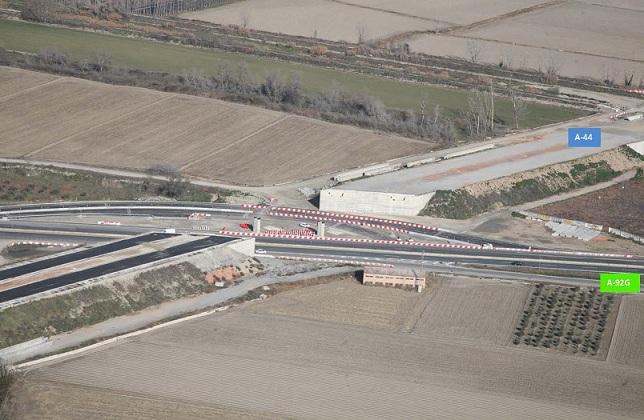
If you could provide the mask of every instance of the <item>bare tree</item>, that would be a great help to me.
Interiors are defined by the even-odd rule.
[[[550,57],[546,63],[545,68],[542,72],[544,76],[544,82],[550,84],[557,84],[559,77],[560,67],[557,61],[554,57]]]
[[[210,89],[211,85],[210,80],[204,75],[202,71],[194,69],[183,73],[181,76],[185,84],[199,91],[206,91]]]
[[[479,61],[480,57],[481,50],[481,46],[477,41],[473,40],[468,40],[466,45],[468,57],[472,63],[476,63]]]
[[[615,84],[615,73],[613,70],[612,66],[608,64],[604,64],[603,67],[604,79],[604,83],[610,86],[614,86]]]
[[[520,97],[519,92],[511,85],[509,89],[510,93],[510,98],[512,106],[514,125],[515,129],[519,129],[520,123],[527,114],[528,110],[526,101]]]
[[[629,75],[625,71],[624,78],[624,85],[625,87],[632,86],[633,79],[634,77],[634,73],[632,73]]]
[[[243,10],[241,14],[240,21],[241,19],[241,26],[245,29],[247,29],[249,27],[250,21],[250,12],[247,10]]]
[[[96,72],[102,72],[107,70],[111,67],[112,63],[112,59],[111,54],[102,52],[97,54],[94,60]]]
[[[24,4],[22,10],[22,17],[27,20],[32,20],[42,22],[50,22],[55,14],[57,13],[59,6],[57,2],[49,0],[24,0]]]
[[[494,131],[494,117],[495,113],[494,108],[494,92],[492,86],[487,90],[478,90],[468,98],[468,106],[463,116],[465,121],[466,127],[471,136],[485,136]]]
[[[500,61],[500,67],[507,68],[512,68],[514,63],[513,62],[513,56],[511,52],[512,51],[505,51],[503,55],[501,56]]]
[[[427,107],[427,96],[423,96],[419,102],[420,119],[419,123],[421,126],[425,124]]]
[[[365,26],[361,24],[357,26],[358,40],[358,44],[362,44],[366,42],[366,30]]]

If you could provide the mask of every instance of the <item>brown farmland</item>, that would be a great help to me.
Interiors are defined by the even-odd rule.
[[[638,369],[644,369],[644,352],[641,351],[644,347],[644,330],[641,323],[644,319],[644,296],[640,295],[623,296],[611,346],[608,355],[608,360],[616,363],[628,365]]]
[[[402,16],[381,11],[362,8],[338,2],[323,0],[245,0],[220,7],[182,14],[181,17],[217,23],[244,26],[258,30],[339,41],[356,42],[360,39],[374,39],[409,30],[425,30],[434,29],[444,26],[435,21],[408,16]]]
[[[644,235],[644,187],[644,179],[634,179],[603,189],[565,200],[535,208],[535,212],[552,216],[602,225],[623,230],[638,235]]]
[[[26,157],[31,159],[59,161],[97,166],[141,170],[160,164],[171,165],[189,175],[235,184],[258,185],[284,183],[318,176],[389,159],[428,151],[433,146],[429,143],[314,120],[259,108],[210,99],[165,93],[145,89],[115,86],[71,78],[48,79],[32,72],[0,67],[0,96],[4,91],[12,95],[0,99],[0,114],[3,118],[0,134],[0,150],[3,157]],[[24,90],[16,92],[16,82]]]
[[[509,343],[514,325],[528,294],[529,289],[527,285],[516,283],[481,282],[470,279],[449,279],[451,280],[434,282],[430,287],[431,299],[419,320],[415,324],[414,333],[454,339],[477,340],[490,344],[505,345]]]
[[[413,50],[433,55],[456,56],[491,64],[500,64],[512,68],[545,69],[552,66],[560,75],[576,77],[588,77],[622,83],[625,75],[633,74],[635,85],[644,77],[644,49],[641,41],[644,36],[644,27],[641,23],[644,13],[641,4],[627,4],[623,7],[613,1],[602,4],[590,0],[585,2],[554,2],[546,7],[526,13],[488,21],[483,24],[461,28],[447,34],[423,34],[407,39]]]
[[[446,279],[437,290],[432,283],[422,295],[398,290],[362,287],[349,280],[288,291],[264,301],[248,304],[230,311],[173,326],[85,354],[39,367],[27,375],[26,390],[18,396],[19,405],[36,414],[55,406],[53,418],[76,418],[88,412],[69,400],[90,397],[100,409],[111,402],[110,415],[131,416],[141,411],[132,401],[140,400],[157,412],[169,402],[168,409],[203,417],[211,413],[265,417],[330,418],[363,418],[594,419],[639,418],[644,406],[639,393],[644,386],[644,372],[611,362],[569,357],[564,355],[494,344],[473,329],[444,333],[438,324],[426,325],[435,304],[439,308],[449,303],[465,308],[476,303],[480,310],[468,310],[481,326],[492,326],[505,310],[477,303],[478,298],[465,290],[465,279],[452,284]],[[490,290],[499,287],[500,294],[518,302],[525,286],[491,283]],[[418,333],[397,329],[405,315],[417,322]],[[498,326],[504,335],[507,329],[505,320]],[[469,279],[477,289],[483,282]],[[468,320],[452,322],[453,327]]]

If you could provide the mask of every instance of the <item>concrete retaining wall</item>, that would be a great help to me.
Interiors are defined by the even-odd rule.
[[[639,236],[634,234],[617,229],[609,227],[608,230],[611,234],[635,241],[640,243],[644,243],[644,237]]]
[[[641,142],[638,142],[627,144],[627,146],[641,155],[644,155],[644,141],[639,141]]]
[[[431,193],[418,195],[376,192],[335,189],[323,189],[320,194],[320,210],[327,211],[349,213],[378,214],[404,216],[416,216],[425,206],[435,193]]]

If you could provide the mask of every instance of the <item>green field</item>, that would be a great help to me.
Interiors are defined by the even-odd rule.
[[[389,108],[402,109],[416,109],[424,97],[432,108],[436,104],[455,113],[465,105],[468,93],[463,90],[438,87],[386,79],[306,65],[211,49],[203,49],[122,37],[101,33],[89,32],[17,21],[0,20],[0,48],[36,53],[48,48],[53,48],[66,53],[75,58],[91,57],[98,53],[109,53],[115,64],[145,70],[175,73],[194,69],[213,74],[220,65],[236,66],[244,62],[251,73],[259,77],[273,72],[286,77],[292,73],[298,73],[306,90],[310,92],[318,92],[328,88],[334,83],[351,90],[367,93],[378,98]],[[526,128],[567,120],[582,115],[583,111],[534,103],[529,106],[528,115],[523,124]],[[497,117],[509,122],[512,118],[510,102],[500,99],[497,103]]]

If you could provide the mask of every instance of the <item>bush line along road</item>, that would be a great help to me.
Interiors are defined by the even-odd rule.
[[[22,298],[155,261],[209,247],[244,236],[253,236],[257,244],[274,256],[305,257],[352,260],[357,263],[369,261],[388,262],[395,261],[419,265],[444,263],[472,264],[483,265],[492,270],[507,266],[519,265],[532,268],[595,272],[610,271],[644,271],[644,259],[637,256],[525,248],[514,248],[489,244],[485,246],[419,242],[411,243],[401,241],[335,237],[327,238],[265,233],[223,232],[224,236],[210,235],[180,246],[125,259],[0,292],[0,303]],[[217,204],[177,203],[132,203],[126,202],[94,203],[70,203],[10,206],[0,208],[0,217],[15,219],[0,221],[0,229],[55,231],[62,228],[56,223],[30,221],[29,217],[53,216],[82,214],[89,215],[130,215],[165,217],[185,217],[196,212],[207,214],[225,214],[235,217],[256,214],[269,220],[283,218],[267,212],[268,206],[241,206]],[[131,232],[145,235],[87,250],[13,267],[0,271],[0,280],[61,265],[171,236],[175,234],[153,233],[164,227],[139,228]],[[364,218],[376,229],[394,226],[433,236],[440,235],[444,230],[433,227],[380,218]],[[280,209],[289,219],[310,220],[315,216],[303,209]],[[352,215],[332,214],[337,223],[355,223],[359,216]],[[96,225],[76,224],[71,228],[77,232],[97,232]],[[101,232],[121,231],[128,226],[112,226],[108,224],[100,227]],[[458,234],[452,234],[456,240],[468,240],[472,237],[460,238]],[[485,238],[476,238],[485,243]]]

